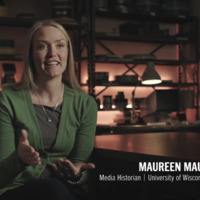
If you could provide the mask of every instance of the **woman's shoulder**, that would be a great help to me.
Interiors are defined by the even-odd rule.
[[[24,88],[25,89],[18,89],[13,85],[8,85],[4,87],[3,87],[1,91],[0,92],[1,95],[9,96],[14,98],[15,97],[20,96],[18,95],[22,96],[20,95],[24,94],[25,90],[26,91],[28,90]]]
[[[72,98],[73,101],[79,104],[86,105],[86,106],[90,104],[94,104],[96,107],[96,103],[95,99],[84,91],[82,90],[75,90],[67,86],[65,88],[65,94],[67,97],[68,98]]]
[[[80,89],[78,90],[73,89],[67,86],[65,86],[65,94],[69,96],[77,97],[85,99],[94,99],[84,91]]]

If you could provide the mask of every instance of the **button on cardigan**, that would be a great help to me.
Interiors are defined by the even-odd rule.
[[[93,98],[82,91],[75,91],[65,85],[64,97],[58,130],[57,138],[50,152],[46,152],[44,148],[41,133],[35,113],[30,94],[28,89],[18,90],[10,87],[3,89],[0,93],[0,195],[6,191],[18,187],[31,180],[40,178],[40,176],[44,170],[47,164],[51,165],[55,161],[60,158],[69,159],[74,163],[82,162],[86,163],[89,159],[94,146],[94,141],[97,116],[97,106],[95,101]],[[30,143],[40,155],[42,164],[40,165],[33,165],[25,166],[20,161],[17,154],[17,148],[22,129],[26,129],[28,133],[28,139]]]

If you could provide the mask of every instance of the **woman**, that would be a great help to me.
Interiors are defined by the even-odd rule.
[[[70,186],[80,184],[86,180],[87,175],[86,171],[95,167],[93,163],[88,163],[94,144],[97,109],[96,103],[93,98],[83,92],[78,85],[74,71],[74,65],[72,49],[70,39],[64,28],[56,22],[48,21],[37,22],[32,28],[29,37],[25,60],[25,66],[21,82],[9,87],[5,87],[0,93],[0,200],[18,199],[22,200],[41,199],[52,199],[61,200],[72,199],[76,196]]]

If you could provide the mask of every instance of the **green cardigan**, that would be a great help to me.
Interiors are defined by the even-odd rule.
[[[90,156],[94,146],[94,142],[97,114],[97,105],[93,98],[82,91],[78,92],[73,90],[66,86],[65,87],[64,97],[58,132],[56,140],[51,152],[46,152],[44,149],[40,130],[29,91],[27,89],[21,90],[16,90],[10,87],[5,89],[0,92],[0,195],[6,191],[18,187],[31,180],[38,179],[45,168],[47,164],[51,164],[59,158],[69,158],[73,163],[84,162],[88,162]],[[35,165],[25,166],[19,161],[17,153],[18,140],[21,134],[21,129],[26,129],[28,133],[28,138],[29,142],[40,154],[42,165]]]

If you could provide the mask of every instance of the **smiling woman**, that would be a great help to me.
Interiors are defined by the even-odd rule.
[[[59,82],[60,80],[58,79],[62,79],[62,74],[66,68],[67,64],[68,52],[68,42],[67,38],[65,38],[64,34],[54,27],[47,26],[42,28],[35,34],[35,35],[33,39],[33,62],[36,67],[36,76],[37,82],[43,82],[45,78],[46,79],[57,77]],[[40,78],[42,80],[37,80]]]
[[[97,112],[97,106],[95,100],[81,90],[75,76],[74,63],[71,43],[68,35],[64,28],[59,24],[53,21],[42,21],[36,23],[31,30],[28,39],[24,70],[21,82],[3,88],[0,94],[0,196],[0,200],[36,200],[41,200],[46,199],[51,200],[78,199],[82,199],[82,195],[81,187],[72,190],[71,185],[81,185],[87,178],[87,171],[95,167],[93,163],[89,163],[90,156],[94,146]]]

